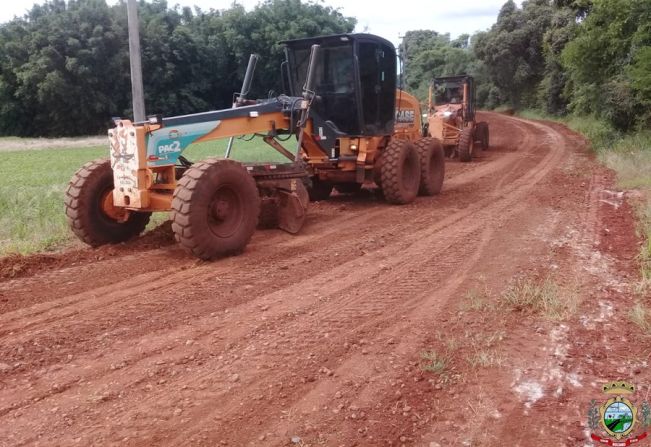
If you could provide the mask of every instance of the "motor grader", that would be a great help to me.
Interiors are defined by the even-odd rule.
[[[418,194],[433,195],[441,190],[444,173],[444,149],[432,138],[422,138],[420,108],[416,98],[396,88],[396,52],[391,42],[370,34],[344,34],[284,42],[286,58],[280,67],[288,94],[261,100],[247,99],[256,58],[251,56],[241,93],[234,95],[233,108],[173,117],[151,116],[144,123],[115,118],[115,127],[109,130],[110,159],[89,162],[74,174],[65,194],[65,211],[72,230],[81,240],[92,246],[124,241],[142,233],[153,211],[169,212],[176,240],[188,251],[203,260],[242,251],[255,231],[262,209],[271,210],[278,227],[293,234],[303,226],[310,195],[314,199],[323,198],[335,187],[341,191],[355,190],[365,184],[378,186],[389,203],[404,204],[413,201]],[[287,163],[241,163],[229,158],[234,138],[254,134],[287,158]],[[192,143],[229,138],[225,156],[192,163],[181,154]],[[288,144],[295,144],[295,150],[286,149]]]
[[[474,79],[467,75],[436,77],[430,85],[429,92],[427,122],[427,134],[441,142],[448,157],[457,157],[463,162],[469,162],[476,154],[478,149],[489,149],[489,128],[487,122],[475,122],[475,92]]]

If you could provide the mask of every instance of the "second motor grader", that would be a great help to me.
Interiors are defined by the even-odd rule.
[[[448,157],[458,156],[461,162],[469,162],[476,154],[479,149],[485,150],[489,148],[489,128],[487,122],[475,122],[475,88],[474,79],[467,75],[454,76],[435,78],[430,86],[429,93],[427,121],[427,134],[441,142]]]

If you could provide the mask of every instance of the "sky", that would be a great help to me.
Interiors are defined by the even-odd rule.
[[[340,9],[344,15],[357,17],[358,23],[356,31],[360,32],[365,31],[382,36],[397,44],[404,33],[409,30],[432,29],[442,33],[450,33],[453,38],[464,33],[472,34],[476,31],[488,29],[495,21],[498,11],[505,0],[405,0],[384,2],[380,0],[324,0],[324,4]],[[36,2],[32,0],[5,0],[0,7],[0,23],[10,20],[15,16],[22,16]],[[214,9],[228,9],[233,0],[168,0],[168,5],[198,6],[205,10]],[[260,0],[237,0],[248,9],[252,9]],[[117,3],[117,0],[107,0],[109,4]]]

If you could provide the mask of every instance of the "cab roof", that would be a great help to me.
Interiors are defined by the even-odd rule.
[[[395,45],[388,40],[376,35],[365,33],[346,33],[344,34],[339,34],[304,38],[281,41],[280,43],[291,47],[301,47],[305,46],[308,47],[314,44],[326,44],[330,43],[360,40],[377,42],[395,49]]]

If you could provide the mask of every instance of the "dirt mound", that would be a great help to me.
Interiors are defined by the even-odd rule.
[[[124,244],[104,246],[96,249],[75,249],[49,254],[35,254],[27,255],[13,254],[0,259],[0,280],[14,279],[34,275],[41,272],[73,266],[77,264],[100,261],[109,257],[122,256],[129,253],[136,253],[146,250],[150,250],[167,246],[174,243],[174,239],[169,220],[135,240]]]

